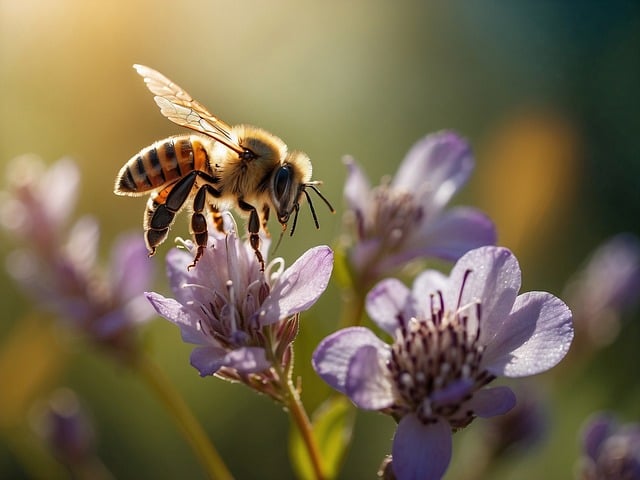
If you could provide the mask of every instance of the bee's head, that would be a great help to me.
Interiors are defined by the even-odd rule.
[[[285,160],[274,172],[272,178],[271,199],[277,215],[279,223],[285,228],[291,214],[295,212],[294,219],[291,231],[292,236],[294,232],[301,198],[303,194],[307,197],[312,213],[316,227],[318,228],[318,220],[306,188],[312,188],[325,202],[333,213],[333,208],[326,199],[320,193],[315,186],[319,182],[311,182],[312,167],[309,157],[305,154],[301,152],[292,152],[287,155]]]
[[[305,183],[309,181],[311,177],[311,162],[307,155],[301,152],[292,152],[287,155],[285,159],[272,174],[271,198],[278,220],[282,225],[286,225],[291,214],[299,208],[299,203],[305,187]]]

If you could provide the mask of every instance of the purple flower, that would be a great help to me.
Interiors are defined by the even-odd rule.
[[[584,268],[576,274],[567,287],[566,296],[568,304],[573,308],[575,328],[584,334],[580,336],[595,346],[603,346],[614,340],[620,328],[620,320],[625,311],[637,305],[640,292],[640,242],[637,237],[631,234],[619,234],[602,244],[591,256]]]
[[[582,434],[582,447],[585,454],[581,460],[578,469],[578,478],[582,480],[640,480],[640,425],[636,423],[620,425],[608,414],[597,414],[588,420]]]
[[[403,161],[394,179],[372,189],[368,180],[352,158],[345,159],[348,170],[344,193],[355,228],[355,239],[348,253],[351,267],[365,285],[372,285],[387,274],[416,258],[431,257],[454,261],[469,250],[481,246],[496,243],[495,227],[486,215],[471,207],[459,207],[443,211],[450,199],[467,181],[474,165],[472,154],[466,142],[453,132],[439,132],[425,137],[413,146]]]
[[[138,324],[151,318],[152,311],[142,294],[152,284],[153,264],[147,258],[145,244],[136,236],[123,236],[115,243],[109,268],[106,272],[98,266],[97,253],[100,227],[92,217],[82,217],[69,228],[68,224],[73,210],[79,178],[77,166],[71,160],[61,160],[45,170],[40,161],[26,157],[20,157],[21,166],[29,173],[21,177],[9,174],[9,185],[6,191],[0,193],[3,197],[0,226],[14,237],[20,246],[7,256],[6,265],[9,273],[37,305],[53,312],[90,339],[118,354],[130,353],[135,346],[135,331]]]
[[[184,341],[198,345],[191,354],[191,363],[203,376],[216,374],[224,377],[247,381],[249,375],[267,370],[275,363],[287,365],[290,359],[290,345],[298,330],[298,315],[312,306],[324,291],[328,283],[333,268],[333,253],[329,247],[321,246],[310,249],[286,270],[282,259],[275,259],[262,271],[252,248],[232,231],[226,236],[210,236],[210,247],[206,249],[196,268],[188,270],[187,266],[192,262],[192,253],[175,249],[169,252],[167,259],[168,276],[175,299],[165,297],[156,293],[148,293],[147,297],[160,315],[179,326]],[[186,242],[189,248],[193,249],[191,242]]]
[[[571,312],[561,300],[546,292],[531,292],[518,295],[521,284],[521,273],[516,258],[505,248],[483,247],[468,252],[457,262],[448,278],[437,271],[427,270],[417,277],[411,290],[395,278],[384,280],[376,285],[366,299],[367,312],[375,322],[394,339],[390,346],[366,328],[354,327],[341,330],[324,339],[313,354],[313,364],[317,373],[334,388],[347,395],[360,408],[388,413],[399,422],[392,446],[393,470],[398,479],[436,479],[444,475],[450,461],[452,445],[451,431],[467,426],[476,416],[490,417],[508,412],[515,405],[515,396],[507,386],[484,387],[498,376],[519,377],[536,374],[551,368],[566,355],[573,337]]]

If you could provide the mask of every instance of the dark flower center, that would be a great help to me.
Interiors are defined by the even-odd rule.
[[[399,418],[413,411],[424,424],[434,422],[438,418],[446,418],[454,428],[463,428],[473,419],[473,411],[463,411],[463,404],[470,399],[475,391],[492,381],[494,377],[480,366],[485,346],[479,344],[481,308],[479,303],[462,306],[458,304],[455,310],[447,310],[441,291],[430,295],[430,316],[422,318],[399,319],[400,327],[391,350],[391,357],[387,365],[393,381],[397,401],[391,410]],[[459,296],[460,300],[466,279],[471,272],[467,271]]]

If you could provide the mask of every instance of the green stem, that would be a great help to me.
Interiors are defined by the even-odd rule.
[[[346,294],[343,304],[343,311],[340,320],[339,328],[344,328],[354,326],[358,326],[361,324],[364,311],[365,296],[360,290],[351,288]]]
[[[135,369],[147,383],[170,414],[196,455],[205,471],[211,479],[224,480],[232,480],[233,478],[222,459],[202,427],[189,408],[182,397],[171,384],[160,368],[144,355],[140,355],[134,365]]]
[[[313,428],[310,420],[303,405],[297,389],[292,383],[291,376],[287,374],[278,362],[274,362],[274,369],[280,381],[283,393],[282,400],[294,423],[300,433],[312,464],[316,480],[323,480],[326,478],[323,472],[322,461],[319,447],[313,432]]]

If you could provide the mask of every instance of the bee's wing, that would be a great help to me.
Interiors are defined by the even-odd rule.
[[[136,64],[134,67],[138,74],[142,76],[148,89],[155,95],[154,99],[165,117],[176,124],[189,128],[213,138],[239,154],[245,150],[233,139],[230,133],[231,127],[227,124],[210,113],[205,107],[195,100],[179,86],[157,71],[145,66]]]

